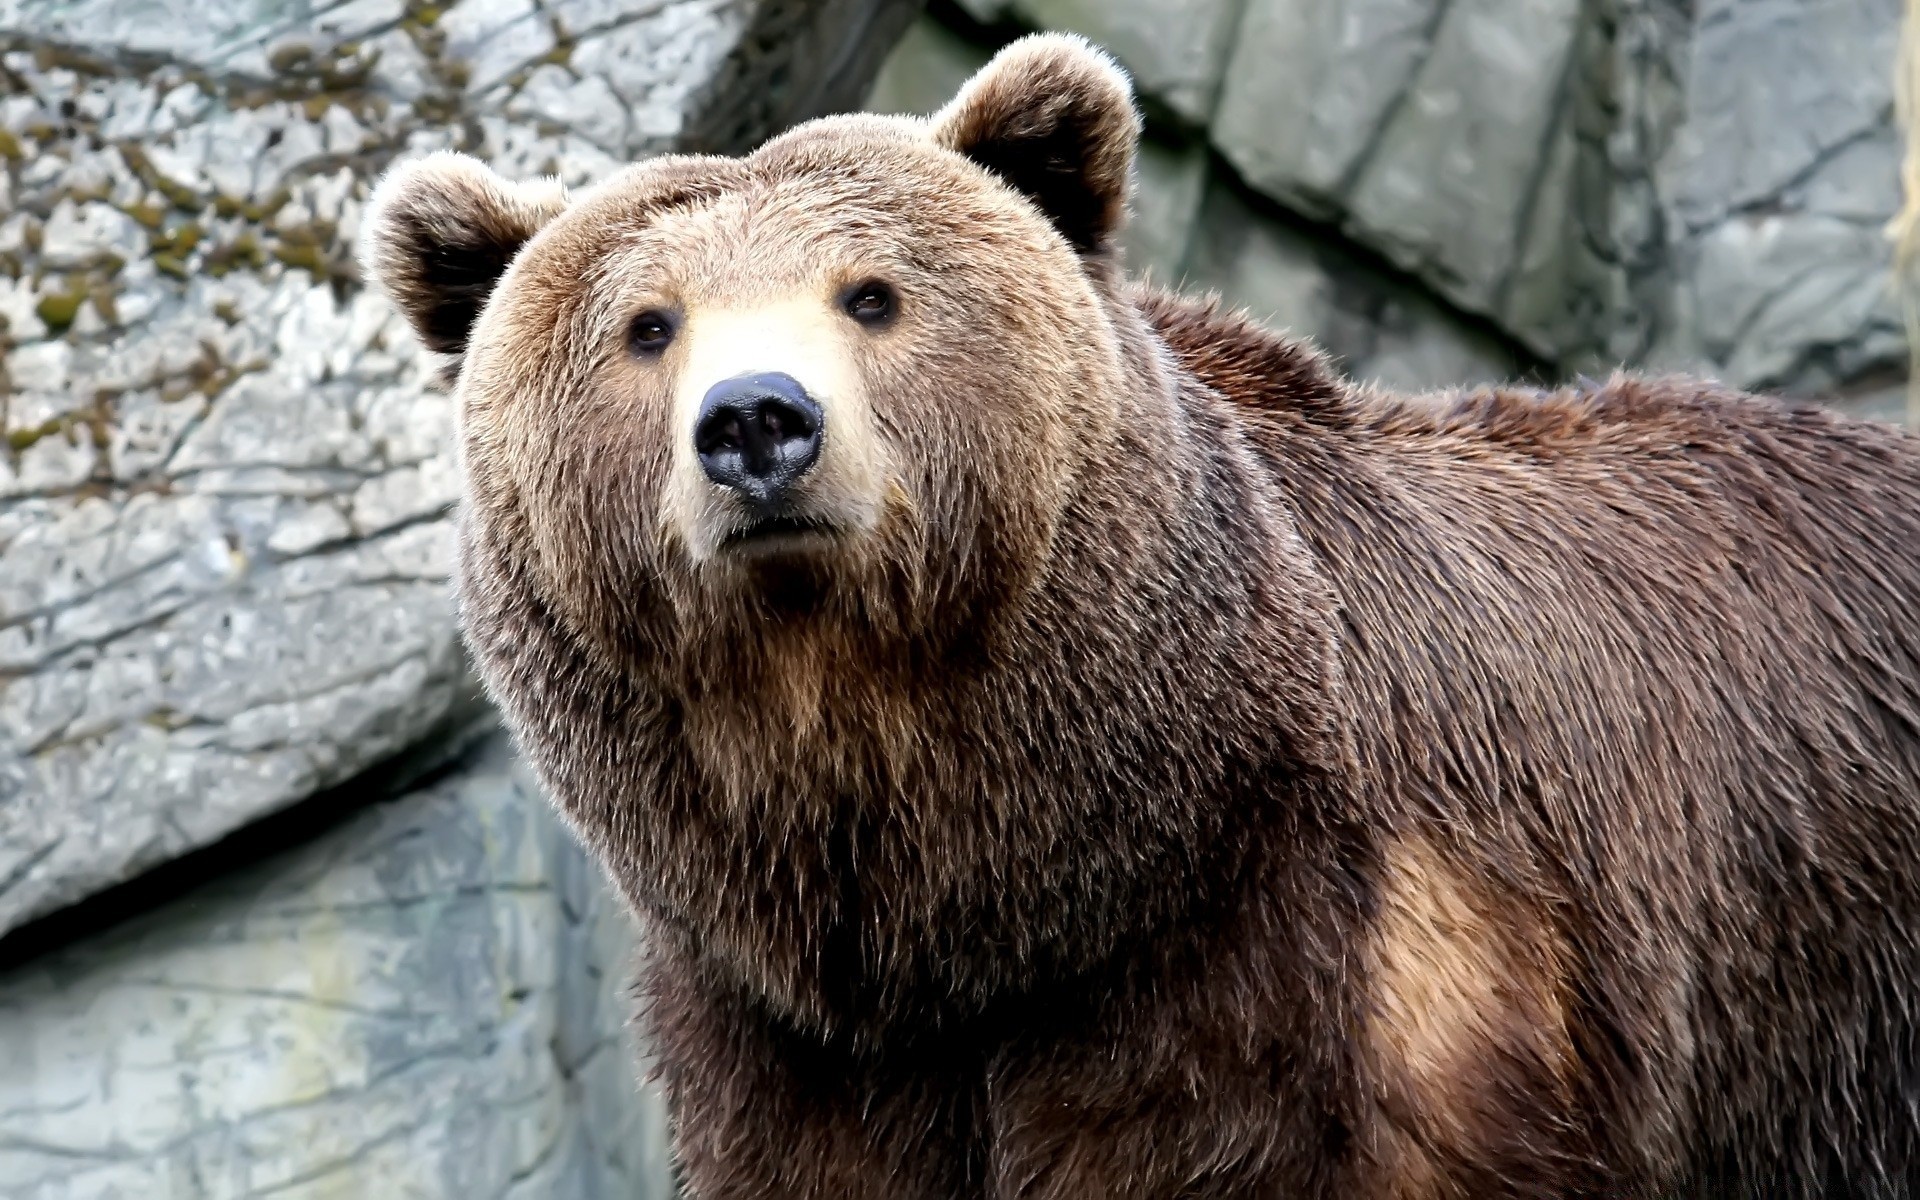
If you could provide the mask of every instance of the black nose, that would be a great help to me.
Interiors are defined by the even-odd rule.
[[[706,475],[719,485],[736,490],[761,507],[774,507],[785,493],[817,460],[821,442],[823,412],[795,379],[783,373],[761,373],[735,377],[716,384],[704,396],[694,431],[694,446]]]

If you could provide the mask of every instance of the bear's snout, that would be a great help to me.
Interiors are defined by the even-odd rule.
[[[778,371],[737,376],[717,383],[704,395],[694,428],[694,447],[705,475],[716,484],[737,493],[764,512],[779,508],[791,488],[819,459],[824,413],[796,379]]]

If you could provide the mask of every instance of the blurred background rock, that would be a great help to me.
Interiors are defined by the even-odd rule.
[[[672,1190],[657,1097],[633,1082],[643,1052],[628,1025],[631,928],[504,746],[462,660],[445,589],[453,471],[449,403],[397,320],[359,284],[351,252],[368,184],[394,158],[458,146],[518,175],[554,171],[577,183],[662,149],[740,150],[799,118],[847,107],[930,112],[1000,44],[1032,28],[1072,28],[1111,48],[1135,75],[1149,119],[1129,260],[1161,281],[1207,289],[1324,343],[1355,375],[1406,388],[1562,378],[1624,366],[1686,369],[1875,416],[1901,416],[1908,352],[1886,225],[1901,201],[1894,80],[1901,0],[932,0],[413,0],[0,0],[0,925],[0,1196],[10,1200],[237,1197],[664,1197]]]

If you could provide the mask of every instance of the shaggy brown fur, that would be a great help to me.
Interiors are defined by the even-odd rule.
[[[462,607],[477,660],[551,791],[648,927],[651,1019],[690,1188],[701,1198],[1191,1197],[1908,1196],[1916,1183],[1920,1052],[1909,1013],[1920,985],[1920,447],[1896,432],[1684,382],[1628,379],[1546,395],[1493,390],[1411,402],[1342,382],[1311,352],[1211,306],[1127,287],[1112,254],[1137,127],[1123,77],[1081,42],[1040,37],[1013,46],[931,123],[853,116],[801,127],[748,158],[645,163],[571,203],[519,191],[465,160],[438,158],[387,181],[372,219],[374,268],[433,346],[458,348],[467,490],[459,568]],[[752,551],[750,517],[701,477],[688,444],[692,405],[720,373],[787,354],[822,400],[827,440],[798,503],[832,530]],[[898,292],[897,315],[857,326],[837,299],[870,278]],[[625,330],[644,311],[675,331],[665,352],[635,350]],[[473,277],[511,259],[467,337]]]

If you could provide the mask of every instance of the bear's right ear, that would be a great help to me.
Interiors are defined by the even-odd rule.
[[[1141,129],[1128,77],[1115,61],[1078,35],[1035,34],[1011,42],[965,84],[956,97],[930,119],[936,143],[964,155],[1026,195],[1080,253],[1087,254],[1106,249],[1125,217],[1133,161]]]
[[[365,273],[379,284],[407,318],[427,349],[454,356],[463,353],[472,327],[497,282],[524,243],[568,206],[566,191],[556,179],[517,184],[504,179],[478,160],[453,152],[439,152],[396,168],[381,181],[369,202],[362,256]]]

